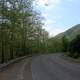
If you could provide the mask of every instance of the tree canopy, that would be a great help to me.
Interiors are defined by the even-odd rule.
[[[31,54],[37,52],[38,52],[38,53],[42,51],[41,49],[42,45],[43,47],[47,46],[42,44],[46,44],[45,43],[48,38],[48,32],[47,32],[41,27],[43,26],[42,19],[43,19],[41,15],[36,11],[33,10],[33,1],[31,0],[0,0],[0,59],[1,63],[2,63],[9,60],[10,59],[16,58],[17,57],[26,55]]]

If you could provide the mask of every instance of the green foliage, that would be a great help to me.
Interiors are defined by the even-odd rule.
[[[53,53],[54,52],[69,52],[69,54],[68,55],[72,57],[76,58],[80,57],[80,34],[79,36],[80,32],[80,24],[77,25],[68,30],[63,33],[61,33],[58,35],[54,37],[49,39],[48,42],[48,51]]]
[[[48,44],[47,48],[49,53],[60,52],[62,51],[62,42],[58,39],[50,38],[47,43],[48,43]]]
[[[68,39],[64,36],[63,35],[62,42],[63,50],[61,51],[66,52],[68,51],[69,42]]]
[[[43,23],[42,22],[42,18],[40,14],[36,11],[34,11],[32,5],[33,5],[33,1],[31,0],[0,0],[0,59],[1,63],[2,63],[9,60],[17,57],[31,54],[37,52],[37,53],[40,52],[44,51],[46,46],[45,47],[46,41],[48,38],[48,33],[43,29],[42,28]],[[41,49],[43,46],[43,50]]]
[[[70,42],[69,48],[69,52],[70,52],[69,56],[76,58],[80,57],[80,35],[76,35],[78,36]]]
[[[75,39],[77,35],[80,34],[80,24],[78,24],[76,25],[64,32],[59,34],[53,38],[62,40],[63,36],[65,35],[66,38],[70,41],[74,39],[74,37]]]

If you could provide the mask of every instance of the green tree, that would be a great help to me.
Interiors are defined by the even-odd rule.
[[[78,36],[70,42],[69,48],[69,52],[70,52],[69,56],[71,56],[75,58],[76,58],[80,57],[80,35],[76,35]]]
[[[5,61],[9,61],[7,60],[15,58],[17,57],[26,55],[36,52],[34,51],[39,52],[43,51],[41,50],[43,49],[41,48],[46,46],[46,42],[48,38],[48,33],[42,28],[43,24],[42,21],[43,17],[41,17],[40,13],[37,13],[39,12],[33,10],[33,1],[31,0],[0,0],[0,50],[1,62],[3,63]]]
[[[68,50],[69,40],[65,37],[67,36],[63,36],[62,39],[62,40],[63,52],[67,52]]]

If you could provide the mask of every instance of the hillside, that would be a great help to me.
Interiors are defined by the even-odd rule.
[[[65,36],[70,40],[74,39],[79,33],[80,35],[80,24],[78,24],[76,25],[64,32],[59,34],[54,37],[56,39],[60,39],[64,36]]]
[[[48,48],[50,52],[58,52],[62,51],[63,47],[62,42],[62,37],[65,36],[67,37],[69,41],[70,41],[75,38],[79,33],[80,35],[80,24],[76,25],[64,32],[57,35],[58,36],[53,37],[48,40]]]

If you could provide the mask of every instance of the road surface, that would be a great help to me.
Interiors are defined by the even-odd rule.
[[[79,63],[75,63],[68,60],[66,60],[60,55],[62,54],[49,54],[47,55],[43,55],[37,56],[27,59],[22,60],[16,63],[10,65],[5,68],[1,71],[0,72],[0,80],[80,80],[80,65]]]
[[[80,80],[80,64],[79,64],[72,62],[69,61],[64,59],[63,58],[60,54],[53,54],[49,55],[42,55],[33,59],[32,64],[32,74],[33,80]]]

